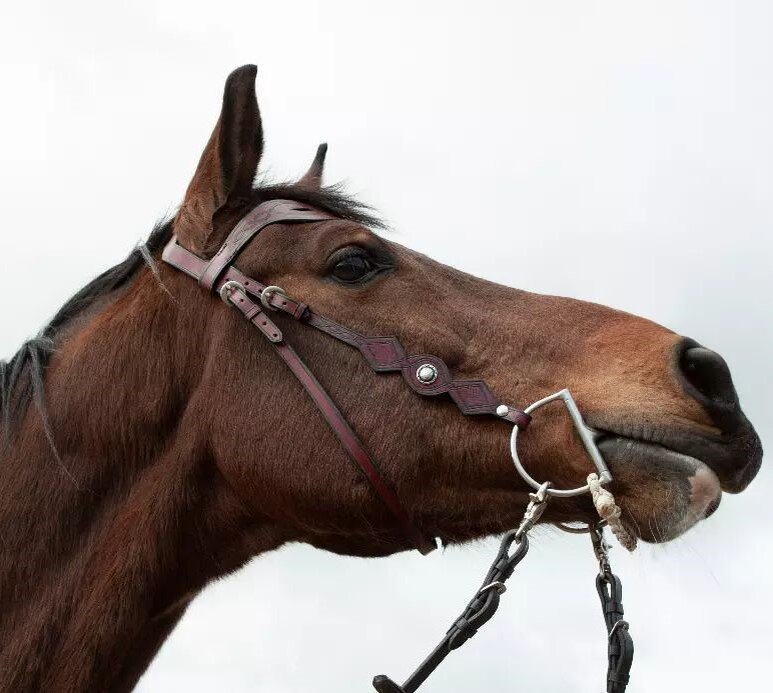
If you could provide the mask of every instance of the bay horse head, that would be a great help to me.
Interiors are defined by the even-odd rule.
[[[0,644],[0,689],[97,690],[135,681],[194,595],[212,578],[235,569],[255,555],[288,542],[304,542],[342,554],[380,556],[411,548],[402,527],[357,466],[353,465],[318,410],[266,340],[221,299],[160,260],[172,237],[180,248],[205,263],[215,257],[240,221],[271,200],[291,200],[326,217],[304,223],[272,222],[240,249],[233,266],[361,336],[393,335],[409,354],[433,354],[457,380],[483,381],[501,401],[521,407],[565,387],[570,389],[587,423],[601,435],[598,446],[613,475],[612,489],[629,530],[645,541],[666,542],[716,510],[723,492],[740,493],[759,471],[762,443],[741,409],[728,366],[719,354],[654,322],[604,306],[497,285],[448,267],[376,233],[378,218],[336,188],[322,188],[324,146],[307,174],[295,184],[253,186],[263,152],[263,133],[254,87],[256,68],[245,65],[227,79],[221,113],[175,219],[158,227],[146,244],[73,297],[38,339],[27,343],[0,372],[5,440],[0,476],[0,530],[8,558],[0,564]],[[395,373],[377,374],[357,350],[282,313],[270,316],[367,448],[413,526],[426,536],[461,542],[502,532],[518,524],[530,489],[512,468],[508,430],[494,417],[463,416],[450,396],[422,398]],[[560,488],[582,485],[593,467],[566,412],[556,405],[542,409],[519,438],[520,454],[531,476]],[[587,495],[552,501],[542,521],[592,521],[596,512]]]
[[[412,353],[438,355],[458,377],[484,379],[504,401],[526,404],[565,386],[571,390],[589,425],[605,434],[599,446],[614,474],[614,491],[633,530],[646,541],[671,540],[717,508],[722,491],[740,492],[756,474],[762,454],[759,440],[741,410],[728,367],[720,355],[653,322],[606,307],[572,299],[533,294],[469,276],[377,235],[351,209],[331,208],[341,219],[301,224],[273,224],[261,232],[237,257],[240,270],[311,304],[315,311],[366,335],[394,335]],[[199,376],[210,406],[197,424],[221,474],[246,505],[301,533],[303,541],[344,553],[382,554],[404,548],[404,541],[358,470],[351,466],[296,382],[255,342],[256,336],[208,296],[197,296],[196,308],[185,304],[202,322],[195,336],[210,359]],[[515,523],[524,506],[524,485],[512,472],[506,438],[497,422],[461,417],[451,402],[418,398],[396,378],[376,377],[358,353],[312,331],[290,324],[288,334],[369,447],[418,527],[447,541],[461,541],[503,531]],[[241,218],[274,192],[251,188],[264,144],[250,69],[235,72],[226,87],[222,113],[174,224],[179,243],[199,256],[212,257]],[[560,487],[579,486],[593,469],[568,418],[558,407],[537,417],[519,443],[532,476]],[[313,205],[322,178],[324,147],[291,196]],[[590,519],[594,509],[585,497],[553,503],[547,519]],[[283,444],[291,444],[292,454],[280,454]]]

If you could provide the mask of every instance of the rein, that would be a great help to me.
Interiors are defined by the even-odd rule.
[[[496,556],[484,578],[482,585],[436,647],[401,686],[385,675],[374,676],[373,686],[378,693],[414,693],[451,651],[460,647],[476,634],[479,628],[491,619],[499,607],[501,595],[507,590],[506,583],[529,550],[528,533],[541,517],[550,499],[550,483],[545,481],[536,492],[529,494],[530,501],[518,528],[505,533]],[[599,572],[596,578],[596,587],[600,600],[608,637],[607,693],[624,693],[628,683],[634,650],[628,622],[624,618],[621,581],[611,570],[608,554],[609,546],[604,539],[604,521],[582,530],[557,525],[570,533],[589,533],[599,565]],[[588,481],[593,484],[595,474],[590,474]]]
[[[401,687],[384,675],[374,677],[373,686],[380,693],[413,693],[448,654],[472,637],[496,612],[508,578],[529,550],[528,533],[538,521],[551,497],[564,497],[591,493],[603,521],[588,529],[600,567],[597,583],[609,639],[607,693],[624,693],[634,648],[623,615],[620,580],[610,570],[603,528],[607,521],[624,544],[618,509],[610,493],[600,487],[613,479],[596,445],[597,433],[586,425],[569,391],[564,389],[521,410],[503,403],[482,380],[456,380],[443,360],[433,355],[408,355],[395,336],[367,337],[312,311],[307,304],[290,298],[280,286],[266,285],[238,270],[232,263],[251,240],[269,225],[277,223],[306,223],[336,219],[335,215],[292,200],[274,200],[260,204],[238,222],[211,260],[204,260],[178,244],[174,235],[163,250],[162,260],[195,279],[205,290],[217,293],[226,305],[234,307],[267,339],[304,388],[340,442],[399,525],[406,539],[424,555],[436,549],[436,541],[419,531],[366,448],[337,406],[268,314],[281,312],[359,350],[373,370],[379,373],[400,371],[409,387],[421,396],[449,395],[463,414],[492,416],[513,425],[510,447],[515,468],[525,481],[535,489],[519,527],[505,534],[497,555],[481,587],[435,649]],[[549,482],[539,483],[524,469],[517,452],[517,435],[531,422],[531,412],[551,402],[563,401],[585,448],[599,473],[589,475],[587,485],[573,489],[553,489]]]

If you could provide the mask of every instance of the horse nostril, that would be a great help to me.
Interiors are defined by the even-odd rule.
[[[708,400],[703,403],[711,409],[725,409],[733,407],[737,404],[737,397],[728,366],[722,357],[715,352],[700,346],[693,346],[684,350],[680,359],[680,368],[682,376],[702,396],[698,398]]]

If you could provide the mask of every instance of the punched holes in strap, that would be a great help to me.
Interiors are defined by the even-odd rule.
[[[241,286],[236,282],[232,282],[233,286],[228,293],[228,299],[229,303],[240,311],[244,316],[248,320],[272,343],[280,343],[283,339],[283,334],[279,328],[265,313],[260,305],[249,298]],[[224,287],[229,288],[227,282]]]

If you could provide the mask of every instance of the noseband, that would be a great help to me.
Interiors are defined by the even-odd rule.
[[[512,425],[511,452],[517,472],[535,489],[519,528],[507,533],[483,585],[431,655],[401,687],[385,676],[376,676],[374,686],[379,693],[413,693],[448,654],[468,640],[496,612],[505,583],[528,550],[528,532],[538,520],[551,496],[567,497],[593,491],[594,499],[613,496],[600,487],[612,478],[596,444],[597,433],[586,425],[569,391],[564,389],[521,410],[503,403],[482,380],[456,380],[443,360],[433,355],[408,355],[396,337],[367,337],[312,311],[307,304],[289,297],[280,286],[267,286],[237,269],[233,264],[240,252],[267,226],[278,223],[307,223],[339,219],[335,215],[296,201],[279,199],[260,204],[239,221],[211,260],[204,260],[178,244],[175,235],[163,249],[162,260],[197,280],[204,289],[218,294],[225,304],[235,307],[268,340],[304,388],[340,442],[399,525],[406,539],[424,555],[437,548],[435,540],[420,532],[351,425],[299,355],[286,340],[269,313],[283,313],[359,350],[376,373],[401,372],[410,389],[422,396],[449,395],[463,415],[495,417]],[[540,484],[527,473],[517,454],[517,436],[531,421],[531,412],[553,401],[562,400],[596,469],[585,486],[574,489],[553,489],[549,482]],[[626,687],[633,650],[627,622],[623,620],[620,580],[611,573],[601,523],[589,530],[600,567],[597,584],[609,636],[608,693],[622,693]],[[614,530],[611,518],[615,507],[611,507],[608,519]],[[595,505],[605,519],[599,500]],[[509,553],[514,542],[517,548]]]

